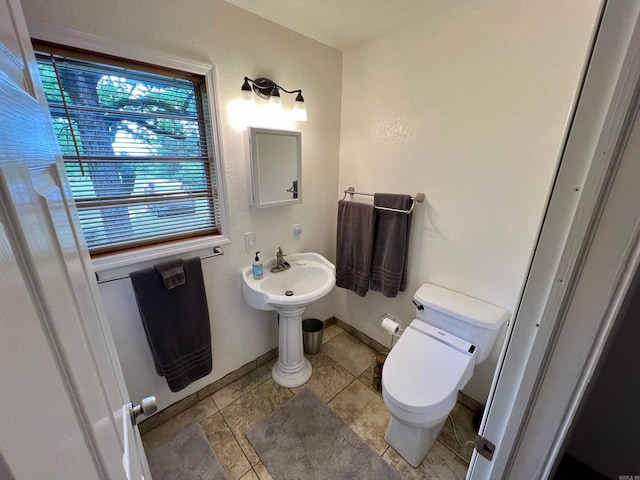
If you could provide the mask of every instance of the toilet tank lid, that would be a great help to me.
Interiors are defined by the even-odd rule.
[[[452,316],[473,325],[492,330],[500,328],[505,321],[509,318],[508,312],[501,308],[483,301],[452,290],[447,289],[433,284],[425,283],[418,290],[414,296],[415,300],[424,306]]]

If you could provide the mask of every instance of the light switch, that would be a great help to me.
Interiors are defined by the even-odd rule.
[[[247,251],[251,251],[255,249],[256,244],[255,237],[255,233],[253,232],[247,232],[245,233],[244,234],[245,246],[245,250]]]
[[[292,227],[293,235],[295,239],[299,239],[301,237],[302,229],[301,224],[293,224]]]

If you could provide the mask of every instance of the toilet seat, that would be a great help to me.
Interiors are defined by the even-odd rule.
[[[454,405],[458,390],[462,389],[473,373],[475,347],[460,339],[418,320],[413,320],[389,354],[384,366],[382,375],[383,397],[397,409],[406,412],[404,416],[415,419],[418,417],[426,421],[430,418],[446,417]]]

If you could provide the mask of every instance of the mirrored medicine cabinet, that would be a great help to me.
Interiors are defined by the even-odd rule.
[[[255,208],[262,208],[300,203],[302,199],[301,182],[301,132],[249,127],[248,134],[250,161],[251,205]]]

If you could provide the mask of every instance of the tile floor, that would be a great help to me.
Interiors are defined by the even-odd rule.
[[[190,422],[199,421],[218,458],[232,480],[264,480],[272,478],[244,435],[248,430],[304,388],[309,388],[324,401],[367,443],[407,479],[461,479],[465,477],[472,450],[471,446],[461,447],[454,438],[450,419],[446,424],[437,442],[419,467],[415,470],[383,439],[390,416],[381,395],[371,388],[375,350],[334,324],[325,329],[321,353],[308,357],[313,367],[313,375],[305,386],[290,389],[279,386],[271,379],[270,369],[275,359],[200,401],[186,410],[167,420],[143,435],[143,442],[146,448],[151,448]],[[472,425],[473,411],[458,403],[452,413],[456,423],[456,430],[462,443],[475,437]]]

